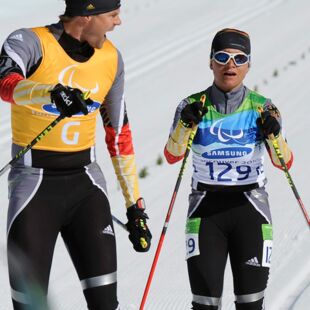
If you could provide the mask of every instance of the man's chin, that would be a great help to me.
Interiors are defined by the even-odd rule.
[[[90,44],[93,48],[100,49],[101,49],[106,39],[106,36],[104,36],[104,38],[99,40],[99,39],[91,44]]]
[[[112,32],[115,28],[115,26],[112,27],[112,28],[106,31],[107,32]]]

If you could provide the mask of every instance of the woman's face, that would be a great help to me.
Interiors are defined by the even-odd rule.
[[[211,59],[210,67],[213,71],[214,77],[214,82],[216,86],[220,89],[225,92],[230,92],[238,88],[242,83],[249,69],[249,62],[239,66],[236,65],[233,59],[230,59],[228,63],[223,65],[218,63],[213,59]],[[237,49],[226,48],[222,50],[229,53],[244,53]]]

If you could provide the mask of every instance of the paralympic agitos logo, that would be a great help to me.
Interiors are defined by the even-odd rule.
[[[226,119],[219,119],[213,123],[209,128],[209,136],[203,145],[208,145],[207,149],[208,150],[202,153],[202,157],[212,159],[219,159],[236,158],[245,156],[251,153],[252,149],[249,144],[252,142],[255,135],[252,134],[254,133],[253,129],[232,129],[234,128],[232,120],[227,120],[227,123],[225,124]],[[230,129],[225,129],[225,127],[228,128]]]
[[[59,75],[58,78],[59,83],[66,85],[73,88],[77,88],[81,90],[83,92],[90,91],[92,95],[93,94],[96,94],[99,90],[99,86],[97,82],[96,83],[93,88],[89,87],[86,87],[82,86],[75,81],[74,76],[76,72],[76,68],[79,66],[76,64],[75,64],[67,67],[62,70]]]
[[[228,130],[222,129],[224,119],[219,119],[218,121],[214,122],[210,128],[210,132],[213,136],[217,136],[217,137],[220,142],[224,142],[233,141],[238,143],[238,140],[242,139],[244,136],[244,132],[242,129],[235,131],[234,131],[231,129]]]

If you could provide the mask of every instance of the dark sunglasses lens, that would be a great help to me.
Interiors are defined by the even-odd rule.
[[[224,53],[218,53],[214,55],[215,60],[221,63],[225,64],[228,60],[230,56],[228,54]]]
[[[246,63],[247,61],[248,63],[248,56],[243,54],[238,54],[234,56],[234,59],[237,65],[241,65]]]

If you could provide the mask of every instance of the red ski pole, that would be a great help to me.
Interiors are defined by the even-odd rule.
[[[151,268],[142,299],[139,310],[143,310],[144,308],[150,287],[161,250],[168,227],[169,222],[174,205],[175,201],[180,185],[185,169],[186,163],[191,149],[192,143],[198,128],[198,125],[194,125],[192,129],[191,133],[188,140],[187,146],[182,163],[177,180],[173,193],[165,220],[157,247]],[[200,98],[204,105],[206,99],[205,95]]]

